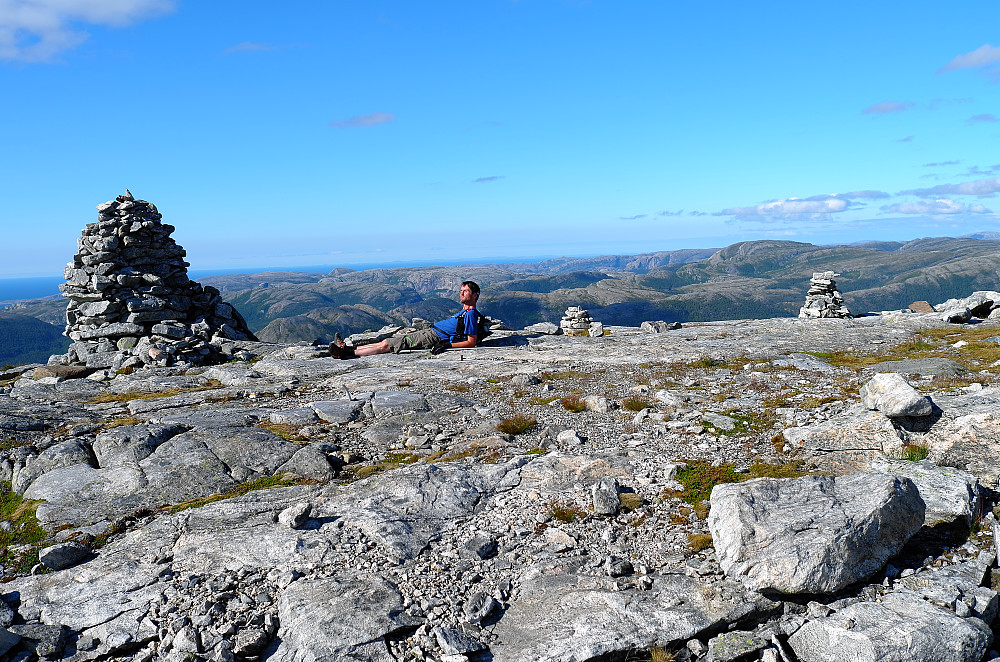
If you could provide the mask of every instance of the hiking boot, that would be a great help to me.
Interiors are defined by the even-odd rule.
[[[330,356],[334,358],[341,359],[343,358],[340,346],[335,343],[337,342],[330,342],[329,348]]]
[[[341,348],[345,348],[346,344],[343,340],[339,332],[336,332],[334,338],[334,344]]]

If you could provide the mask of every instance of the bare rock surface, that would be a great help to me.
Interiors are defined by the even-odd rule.
[[[35,499],[45,541],[5,548],[0,628],[10,625],[6,659],[31,662],[39,647],[76,662],[299,660],[530,660],[641,659],[659,646],[679,659],[788,659],[827,654],[823,642],[855,641],[889,660],[900,653],[898,631],[911,632],[924,659],[987,659],[998,600],[989,585],[996,552],[991,531],[963,525],[992,507],[1000,459],[1000,400],[988,353],[989,320],[947,331],[971,334],[967,346],[937,335],[946,323],[933,314],[893,313],[852,319],[786,319],[690,324],[663,334],[612,326],[607,335],[583,338],[496,330],[485,346],[432,356],[423,351],[340,362],[314,346],[229,341],[234,363],[206,367],[149,365],[130,374],[13,371],[0,386],[0,474]],[[810,484],[724,529],[745,531],[747,543],[779,521],[788,530],[758,557],[780,552],[803,564],[782,572],[795,579],[815,555],[829,564],[799,589],[771,581],[777,593],[763,593],[744,575],[725,576],[731,552],[725,531],[712,529],[727,509],[683,494],[693,472],[717,470],[739,478],[762,466],[776,472],[822,470],[836,475],[750,481],[715,490],[756,490],[760,484]],[[868,359],[914,339],[916,334],[971,370],[945,382],[910,378],[912,386],[937,405],[932,415],[890,417],[863,407],[860,390],[871,374],[839,360],[844,354]],[[70,541],[92,550],[73,567],[33,575],[34,553]],[[869,613],[890,622],[909,609],[919,626],[890,629],[860,619]],[[920,445],[941,466],[883,459]],[[518,414],[527,427],[517,435],[497,425]],[[569,395],[589,405],[577,412],[562,405]],[[952,520],[948,538],[933,522]]]

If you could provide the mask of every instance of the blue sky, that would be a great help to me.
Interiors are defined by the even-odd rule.
[[[372,263],[641,252],[726,245],[741,240],[772,238],[827,243],[958,235],[1000,227],[1000,3],[873,2],[803,3],[491,0],[426,2],[305,0],[282,3],[244,0],[0,0],[0,222],[5,249],[0,276],[58,275],[73,253],[81,228],[96,219],[95,206],[128,189],[158,206],[195,269]]]

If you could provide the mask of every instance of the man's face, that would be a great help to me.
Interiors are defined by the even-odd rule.
[[[463,305],[474,305],[478,297],[474,294],[469,286],[463,285],[460,290],[460,303]]]

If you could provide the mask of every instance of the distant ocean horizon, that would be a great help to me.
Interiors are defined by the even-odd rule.
[[[188,273],[189,278],[195,280],[218,275],[255,273],[268,271],[314,273],[326,273],[338,268],[347,268],[358,271],[371,269],[431,266],[446,266],[522,262],[529,263],[540,262],[560,255],[536,257],[502,257],[467,260],[423,261],[402,261],[379,263],[368,263],[345,265],[315,265],[291,267],[264,267],[217,269],[191,269]],[[40,277],[16,278],[0,277],[0,306],[28,299],[36,299],[59,294],[59,285],[66,281],[62,276],[44,276]]]

